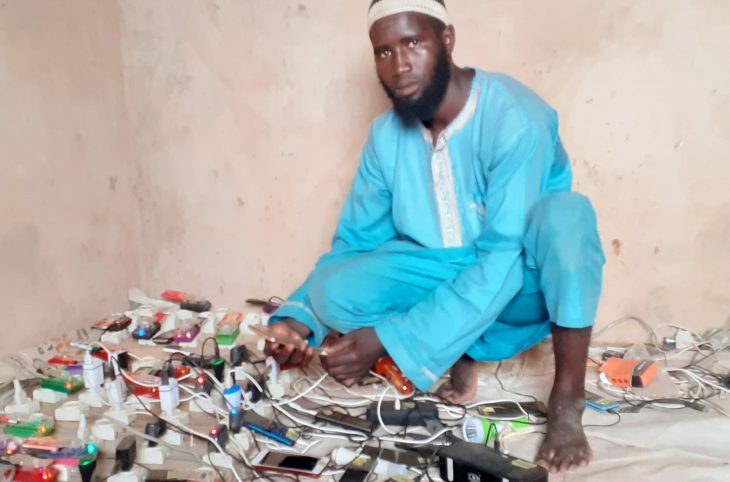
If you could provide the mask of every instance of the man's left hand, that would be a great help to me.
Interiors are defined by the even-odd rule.
[[[373,328],[368,327],[355,330],[342,337],[331,346],[325,349],[327,355],[322,357],[322,364],[331,376],[341,383],[349,387],[368,374],[379,358],[387,354],[385,349],[376,334]]]

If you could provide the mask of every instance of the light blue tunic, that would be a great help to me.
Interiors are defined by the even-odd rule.
[[[311,275],[274,314],[271,323],[290,316],[312,328],[311,344],[318,346],[331,328],[344,332],[364,326],[374,326],[379,339],[404,373],[422,390],[428,389],[464,352],[481,361],[511,357],[548,335],[551,321],[565,327],[585,327],[593,324],[601,285],[601,268],[604,262],[592,209],[585,198],[571,194],[571,165],[559,139],[557,114],[533,92],[507,75],[476,71],[466,106],[434,143],[428,130],[420,124],[406,125],[392,110],[375,119],[363,150],[358,171],[344,206],[330,251],[321,258]]]

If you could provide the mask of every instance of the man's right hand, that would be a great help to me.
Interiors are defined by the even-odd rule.
[[[271,356],[280,364],[300,365],[305,366],[309,364],[315,354],[314,349],[306,342],[306,338],[311,334],[311,330],[304,324],[296,320],[290,318],[283,321],[270,325],[269,329],[274,336],[280,336],[302,342],[296,345],[273,342],[267,340],[264,349],[265,354]]]

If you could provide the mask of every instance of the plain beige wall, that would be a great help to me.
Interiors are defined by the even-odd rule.
[[[2,229],[3,238],[15,239],[31,223],[46,238],[83,233],[95,249],[110,249],[109,230],[117,229],[134,241],[92,264],[110,278],[107,284],[90,283],[88,262],[66,257],[73,245],[40,244],[31,263],[26,246],[9,257],[17,263],[0,276],[8,287],[19,274],[29,286],[42,281],[48,266],[64,262],[64,273],[76,281],[74,292],[49,285],[34,298],[16,291],[15,303],[43,300],[37,311],[56,323],[87,324],[89,311],[62,316],[52,307],[60,300],[72,309],[87,289],[123,306],[119,288],[135,281],[152,293],[172,286],[200,292],[222,305],[241,307],[245,296],[288,294],[306,275],[319,255],[326,249],[371,119],[388,106],[375,77],[364,17],[367,0],[279,0],[146,2],[121,0],[88,4],[59,11],[40,1],[41,9],[13,7],[0,35],[2,57],[47,59],[65,76],[87,85],[82,102],[68,96],[54,103],[59,86],[50,82],[38,87],[31,103],[13,98],[14,114],[0,114],[0,126],[14,125],[17,112],[36,119],[65,118],[69,108],[99,137],[80,155],[48,124],[22,132],[16,151],[29,148],[39,157],[62,156],[76,173],[95,166],[90,190],[59,166],[50,174],[40,162],[27,167],[29,173],[56,181],[55,191],[37,191]],[[726,59],[730,46],[730,3],[723,0],[611,0],[452,0],[447,4],[457,31],[456,58],[459,63],[509,73],[535,89],[560,112],[563,138],[575,166],[575,188],[591,197],[598,212],[608,261],[599,325],[629,313],[643,317],[652,324],[677,322],[699,330],[723,324],[730,310],[730,164],[730,68]],[[78,223],[70,228],[54,225],[57,218],[42,207],[55,202],[66,205]],[[10,76],[9,91],[21,93],[41,72],[31,70]],[[19,40],[35,21],[54,28],[45,30],[42,39]],[[56,47],[73,41],[78,48],[62,59],[54,55]],[[18,309],[11,319],[39,326],[42,322]],[[103,50],[105,69],[95,70],[87,60]],[[106,231],[90,222],[93,214],[105,213]],[[114,196],[105,176],[118,176]],[[630,329],[618,331],[625,339],[634,336]],[[8,17],[7,0],[0,16]]]
[[[124,305],[128,287],[139,280],[140,241],[139,209],[134,190],[136,163],[123,94],[119,12],[115,4],[93,0],[67,2],[34,0],[30,1],[0,1],[0,204],[0,304],[3,318],[0,354],[37,343],[75,327],[88,325],[97,318]]]

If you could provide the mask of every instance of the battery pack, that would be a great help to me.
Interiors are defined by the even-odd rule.
[[[449,482],[543,482],[548,482],[548,473],[545,469],[525,460],[516,458],[499,452],[487,446],[459,441],[440,450],[439,455],[439,463],[440,475],[443,480]]]
[[[428,402],[421,402],[401,401],[400,408],[396,409],[394,401],[385,401],[381,403],[380,411],[380,415],[385,425],[403,426],[425,426],[429,420],[438,420],[438,410],[435,404]],[[373,402],[368,408],[366,414],[367,419],[375,424],[379,424],[378,411],[378,402]]]
[[[656,362],[636,359],[624,359],[612,357],[605,360],[600,370],[607,378],[612,385],[623,388],[636,387],[645,387],[653,380],[657,373],[657,367]]]

